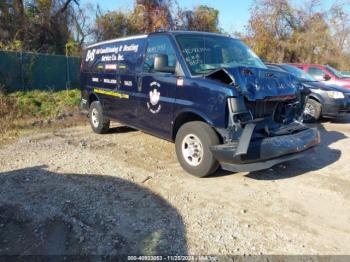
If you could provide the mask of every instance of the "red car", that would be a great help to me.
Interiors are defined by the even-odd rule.
[[[325,66],[316,64],[289,64],[303,70],[313,76],[316,80],[321,81],[326,81],[328,85],[329,84],[333,84],[336,85],[350,89],[350,77],[345,76],[335,69],[328,65]]]

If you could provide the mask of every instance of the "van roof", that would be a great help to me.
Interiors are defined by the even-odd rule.
[[[203,34],[210,35],[223,36],[223,34],[210,32],[200,31],[194,31],[178,30],[173,30],[169,31],[162,31],[150,33],[153,34],[168,33],[176,35],[177,34],[197,34],[201,35]]]
[[[145,34],[142,34],[144,35],[129,36],[127,37],[117,38],[109,40],[96,43],[88,46],[87,48],[89,48],[105,44],[112,43],[116,42],[129,40],[138,39],[146,38],[149,35]]]
[[[194,35],[192,34],[199,35],[204,35],[221,36],[225,36],[227,35],[223,35],[225,34],[209,32],[201,31],[195,31],[177,30],[173,30],[169,31],[162,31],[150,33],[149,35],[160,34],[164,34],[162,33],[175,35],[184,34],[189,34]],[[227,36],[232,38],[236,39],[238,39],[230,36]]]
[[[217,36],[225,36],[225,35],[217,33],[208,32],[198,31],[190,31],[178,30],[175,30],[171,31],[164,31],[154,32],[149,34],[145,34],[132,36],[125,37],[112,39],[110,40],[99,42],[88,46],[87,48],[89,48],[105,44],[112,43],[116,42],[129,40],[146,38],[150,35],[161,34],[171,34],[175,35],[182,34],[196,34],[200,35],[201,34]]]

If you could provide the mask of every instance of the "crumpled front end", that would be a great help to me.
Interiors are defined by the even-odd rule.
[[[216,159],[220,162],[224,169],[236,172],[243,171],[254,171],[269,168],[279,163],[300,157],[312,148],[320,143],[320,136],[318,130],[306,127],[302,122],[302,115],[306,98],[309,93],[307,89],[291,75],[266,69],[236,68],[232,69],[221,69],[206,77],[220,81],[224,80],[228,84],[239,91],[240,96],[228,98],[228,124],[226,129],[216,129],[223,136],[224,144],[212,146],[211,150]]]
[[[294,133],[283,135],[261,138],[256,139],[242,136],[242,139],[226,143],[221,145],[213,146],[211,149],[215,157],[221,164],[224,169],[236,172],[249,172],[269,168],[277,164],[301,157],[303,152],[306,152],[313,147],[320,143],[320,136],[318,130],[309,127],[308,129],[300,130]],[[247,143],[246,150],[241,150],[243,146],[244,149]],[[246,128],[250,128],[248,125]]]

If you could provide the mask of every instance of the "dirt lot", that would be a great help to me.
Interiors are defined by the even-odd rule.
[[[186,174],[180,167],[176,159],[173,144],[123,126],[115,126],[108,135],[94,135],[88,125],[84,126],[45,131],[21,138],[17,142],[0,147],[0,254],[184,254],[350,254],[350,118],[340,123],[325,122],[316,126],[321,130],[322,144],[307,158],[296,160],[261,172],[233,174],[221,171],[211,178],[199,179]]]

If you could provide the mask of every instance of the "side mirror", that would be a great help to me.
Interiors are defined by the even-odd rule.
[[[159,54],[155,56],[154,61],[154,71],[158,72],[171,73],[175,73],[175,67],[169,67],[168,64],[168,56],[165,54]]]
[[[323,77],[323,79],[326,81],[328,81],[332,78],[327,74],[326,73]]]

